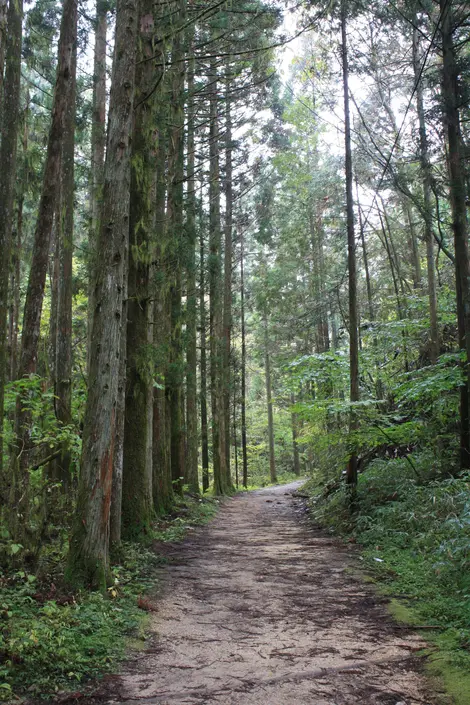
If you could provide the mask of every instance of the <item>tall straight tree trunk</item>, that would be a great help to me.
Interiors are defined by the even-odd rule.
[[[298,417],[296,413],[292,411],[291,416],[292,431],[293,453],[293,466],[294,472],[296,476],[300,476],[300,462],[298,442]],[[291,404],[294,406],[296,402],[295,400],[295,396],[292,392],[291,397]]]
[[[57,204],[57,183],[61,178],[61,164],[67,112],[74,92],[71,88],[74,81],[77,32],[77,0],[64,0],[58,49],[58,63],[52,110],[52,120],[49,134],[41,194],[35,231],[30,272],[28,280],[23,318],[19,372],[20,378],[36,373],[42,312],[54,214]],[[21,399],[21,394],[17,401],[15,424],[17,451],[17,458],[13,460],[12,504],[15,508],[12,532],[18,539],[25,536],[28,523],[29,499],[29,474],[27,470],[31,445],[31,418]]]
[[[225,108],[225,198],[226,206],[225,213],[224,244],[224,285],[223,308],[223,350],[222,371],[225,447],[225,469],[228,484],[230,484],[230,450],[231,446],[230,431],[231,364],[231,340],[232,318],[232,271],[233,247],[232,243],[233,231],[233,177],[232,154],[232,124],[230,94],[232,84],[228,77],[226,83]],[[227,75],[230,71],[230,67],[227,67]]]
[[[207,364],[206,335],[206,308],[205,297],[206,293],[205,272],[204,243],[204,230],[201,222],[200,233],[200,277],[199,292],[200,314],[200,397],[201,421],[202,480],[203,492],[209,490],[209,450],[208,427],[207,398]]]
[[[91,226],[89,238],[89,280],[88,303],[88,333],[87,356],[89,362],[93,308],[93,271],[96,261],[96,248],[102,199],[105,151],[106,143],[106,53],[108,0],[97,0],[96,5],[93,80],[93,96],[91,142]]]
[[[460,348],[466,351],[466,361],[464,365],[465,383],[461,388],[460,407],[460,461],[461,469],[470,469],[470,411],[469,407],[470,395],[470,289],[469,284],[470,272],[468,246],[468,225],[466,207],[466,190],[464,152],[460,125],[459,104],[460,100],[459,85],[459,74],[453,38],[453,24],[452,5],[446,0],[440,0],[442,49],[443,55],[442,93],[444,107],[444,121],[447,132],[448,150],[449,187],[454,239],[458,335]]]
[[[152,452],[153,458],[153,491],[154,509],[159,514],[164,514],[171,508],[174,498],[171,471],[171,443],[168,420],[169,416],[169,407],[166,391],[166,381],[168,373],[168,356],[171,328],[169,317],[169,267],[167,263],[168,251],[166,240],[167,232],[165,221],[165,207],[167,188],[166,177],[167,139],[166,128],[167,114],[160,103],[156,122],[158,133],[158,145],[156,159],[156,167],[157,175],[155,204],[156,264],[153,293],[154,297],[153,334],[157,360],[155,371],[157,385],[154,390]]]
[[[72,421],[72,271],[74,220],[74,196],[75,192],[74,163],[76,105],[76,73],[77,51],[76,41],[74,41],[70,81],[68,87],[69,92],[64,122],[64,136],[62,154],[62,174],[60,218],[57,235],[60,239],[59,256],[59,284],[58,295],[55,393],[57,418],[62,425],[69,425]],[[63,443],[61,455],[57,460],[58,477],[62,483],[63,490],[67,492],[70,485],[70,473],[71,453],[67,445]],[[76,22],[76,17],[72,20]]]
[[[212,418],[212,447],[214,478],[214,491],[216,495],[224,495],[232,489],[227,481],[223,389],[223,314],[221,254],[220,191],[219,141],[217,67],[215,58],[211,58],[210,71],[210,149],[210,169],[209,184],[210,218],[209,267],[210,321],[210,379]]]
[[[413,28],[413,63],[416,88],[416,96],[419,125],[420,159],[423,187],[424,223],[424,237],[426,244],[426,254],[430,328],[430,345],[429,349],[431,365],[436,363],[439,351],[436,282],[436,277],[434,259],[434,237],[432,229],[432,216],[433,218],[431,195],[431,167],[429,155],[425,116],[422,84],[420,78],[418,30]],[[415,25],[418,21],[415,16]]]
[[[12,239],[12,230],[17,161],[17,149],[19,125],[21,67],[23,0],[9,3],[7,16],[8,30],[6,37],[6,68],[4,80],[3,110],[1,114],[0,177],[0,251],[2,255],[0,259],[0,489],[3,507],[6,502],[6,489],[3,471],[3,440],[5,383],[7,376],[8,363],[7,356],[7,330],[8,292]]]
[[[150,292],[150,264],[152,257],[152,235],[154,220],[155,147],[154,142],[155,114],[154,67],[150,59],[154,53],[153,39],[155,31],[152,0],[141,0],[138,27],[138,49],[136,73],[134,120],[131,154],[131,176],[129,237],[127,328],[126,336],[127,352],[124,443],[123,456],[122,527],[123,536],[127,539],[149,533],[152,514],[152,469],[149,465],[149,419],[153,409],[153,379],[149,349],[149,323],[151,307]]]
[[[70,544],[66,575],[70,582],[104,588],[109,577],[109,527],[119,375],[124,280],[126,247],[129,235],[130,145],[134,99],[137,21],[138,17],[137,4],[134,0],[118,0],[116,14],[116,32],[112,82],[109,109],[109,121],[101,218],[97,248],[97,267],[95,276],[93,326],[88,393],[83,430],[83,445],[77,506]]]
[[[7,20],[8,4],[7,0],[0,0],[0,120],[2,115],[3,103],[3,86],[5,62],[5,51],[7,40],[7,29],[8,25]]]
[[[267,403],[268,425],[268,439],[269,453],[270,479],[271,483],[277,483],[275,456],[274,430],[273,407],[272,391],[271,368],[268,323],[267,313],[265,310],[264,315],[264,340],[265,348],[264,352],[265,356],[265,376]]]
[[[186,213],[187,265],[187,304],[186,329],[187,343],[186,362],[187,366],[186,377],[186,404],[187,450],[185,469],[185,482],[192,492],[199,493],[198,463],[197,364],[197,303],[196,280],[196,217],[195,144],[194,70],[195,66],[194,58],[190,58],[188,69],[188,100],[187,113],[188,117],[187,134],[187,193],[186,200],[187,204]]]
[[[248,486],[248,471],[247,448],[246,417],[246,335],[245,312],[245,293],[244,270],[244,233],[241,231],[240,242],[240,280],[241,318],[241,430],[242,452],[242,481],[245,488]]]
[[[182,409],[182,390],[184,378],[184,362],[182,344],[182,266],[183,244],[183,194],[184,172],[184,76],[185,72],[184,53],[181,32],[177,32],[173,38],[172,53],[172,64],[171,111],[170,115],[171,133],[169,146],[168,175],[169,186],[168,191],[167,222],[170,252],[172,257],[171,268],[172,281],[170,289],[171,311],[171,336],[169,382],[168,389],[169,393],[171,436],[171,458],[172,478],[176,488],[181,492],[184,475],[184,443]],[[178,18],[183,21],[185,9],[185,0],[178,0],[176,5]]]
[[[353,179],[349,98],[349,75],[346,28],[346,0],[342,0],[341,5],[342,66],[343,76],[344,109],[345,123],[345,161],[346,183],[346,205],[347,227],[348,257],[349,291],[349,327],[350,349],[350,399],[352,403],[359,401],[358,336],[357,289],[353,198]],[[357,455],[353,452],[349,459],[346,475],[346,482],[354,488],[357,483]],[[350,430],[354,431],[357,427],[357,418],[353,410],[350,419]]]

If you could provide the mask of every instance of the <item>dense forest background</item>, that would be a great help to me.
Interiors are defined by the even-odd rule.
[[[455,596],[453,633],[459,649],[467,638],[470,543],[470,367],[470,272],[468,254],[468,206],[470,199],[470,12],[465,2],[424,0],[315,2],[152,0],[100,0],[79,4],[77,0],[0,0],[0,545],[5,614],[14,591],[30,596],[42,574],[71,589],[111,589],[113,564],[131,544],[152,537],[154,518],[170,514],[186,494],[227,495],[240,488],[297,477],[312,477],[316,517],[375,547],[387,548],[376,521],[395,539],[390,556],[401,548]],[[6,693],[19,646],[8,627],[2,637]]]

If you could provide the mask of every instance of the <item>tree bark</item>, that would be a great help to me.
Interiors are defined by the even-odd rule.
[[[245,292],[244,269],[244,233],[242,232],[240,238],[241,242],[240,265],[240,280],[241,316],[241,430],[242,452],[242,481],[245,488],[248,486],[248,471],[247,448],[246,415],[246,335],[245,312]]]
[[[344,109],[345,123],[345,161],[346,183],[346,205],[348,257],[349,291],[349,327],[350,349],[350,399],[352,403],[359,401],[358,336],[357,295],[357,284],[354,223],[353,188],[353,179],[349,98],[349,75],[346,28],[346,0],[342,0],[341,5],[342,64],[343,76]],[[353,452],[349,459],[346,475],[347,484],[354,488],[357,483],[357,456]],[[354,431],[357,427],[357,421],[356,414],[352,410],[350,418],[350,431]]]
[[[419,124],[420,162],[422,176],[424,211],[424,237],[426,245],[427,279],[428,284],[429,314],[430,325],[429,334],[430,339],[429,350],[431,364],[435,364],[439,353],[436,281],[434,258],[434,238],[432,226],[433,214],[431,196],[431,186],[432,182],[425,117],[422,83],[420,79],[420,71],[418,51],[419,50],[418,31],[414,27],[413,34],[413,61],[416,90],[417,109]],[[418,21],[415,15],[415,24]]]
[[[116,406],[118,393],[123,294],[126,249],[129,233],[130,143],[134,100],[137,18],[137,3],[133,0],[117,0],[116,35],[109,112],[109,121],[103,194],[103,202],[97,248],[97,266],[94,292],[93,333],[90,358],[89,388],[85,414],[78,499],[69,552],[66,575],[71,582],[105,588],[109,574],[109,527],[116,421]]]
[[[77,32],[77,0],[64,0],[58,49],[58,63],[52,110],[52,118],[48,141],[41,194],[35,231],[31,264],[24,307],[19,370],[19,378],[36,373],[42,312],[54,214],[58,204],[58,193],[57,184],[61,178],[61,164],[67,113],[73,94]],[[16,446],[17,456],[13,459],[12,474],[13,479],[11,500],[15,510],[11,532],[19,541],[25,538],[28,528],[29,496],[29,473],[27,469],[31,447],[31,424],[30,415],[19,394],[16,407],[15,424]]]
[[[152,0],[141,0],[138,27],[138,46],[136,74],[134,120],[131,151],[131,169],[129,237],[127,325],[127,355],[123,468],[122,514],[122,533],[127,540],[149,533],[152,514],[152,469],[148,462],[149,430],[149,417],[153,410],[153,367],[149,344],[149,323],[151,307],[150,294],[150,263],[152,259],[152,248],[154,213],[155,144],[155,95],[152,91],[155,81],[155,71],[152,61],[147,60],[154,55],[153,41],[155,32]]]
[[[182,272],[183,218],[184,146],[184,78],[185,72],[184,53],[181,33],[176,33],[173,38],[172,51],[172,74],[170,120],[171,125],[168,162],[168,196],[167,213],[168,243],[172,257],[170,294],[171,308],[171,329],[170,362],[168,380],[168,391],[171,434],[171,460],[172,478],[175,488],[181,493],[184,476],[184,436],[182,430],[182,389],[184,381],[184,361],[182,345]],[[185,0],[178,0],[177,7],[178,18],[183,19],[185,8]]]
[[[7,18],[8,30],[6,37],[6,69],[4,79],[3,107],[1,128],[0,165],[0,251],[2,255],[0,259],[0,489],[4,505],[6,501],[5,493],[6,489],[3,468],[4,399],[8,365],[7,354],[7,331],[8,291],[11,255],[13,212],[17,165],[17,149],[19,124],[21,67],[23,1],[9,2]]]
[[[106,141],[106,60],[107,18],[108,4],[107,0],[97,0],[96,6],[93,81],[93,96],[91,142],[91,192],[90,196],[91,204],[91,225],[88,245],[89,251],[88,333],[87,356],[89,362],[93,310],[94,306],[93,295],[94,267],[96,263],[96,247],[99,227],[100,211],[102,204],[104,165]]]
[[[207,361],[206,338],[206,310],[205,297],[206,293],[205,274],[204,241],[204,231],[201,223],[200,232],[200,278],[199,293],[200,315],[200,392],[201,426],[202,474],[202,479],[203,493],[209,489],[209,455],[208,424],[207,401]]]
[[[59,280],[58,299],[55,391],[57,420],[64,426],[72,424],[72,275],[74,216],[74,197],[75,193],[74,162],[76,105],[76,77],[77,45],[74,37],[70,80],[68,87],[67,105],[64,118],[64,135],[62,153],[62,180],[60,196],[60,217],[57,234],[59,238]],[[58,477],[61,481],[64,492],[68,492],[70,485],[70,471],[71,455],[69,447],[64,443],[61,450],[61,454],[56,463]],[[77,22],[75,15],[72,21]]]
[[[230,94],[232,84],[229,77],[226,82],[225,109],[225,217],[224,240],[224,284],[223,307],[223,347],[222,370],[222,389],[224,416],[223,418],[225,439],[225,463],[226,481],[230,485],[230,452],[231,448],[230,419],[231,373],[231,341],[232,319],[232,272],[233,246],[232,242],[233,232],[233,176],[232,153],[232,124]],[[229,66],[227,72],[231,71]]]
[[[452,5],[445,0],[440,0],[442,48],[443,54],[442,95],[444,106],[444,122],[447,132],[448,150],[449,187],[454,239],[457,311],[459,344],[461,349],[466,351],[466,361],[463,365],[465,384],[461,386],[460,409],[460,469],[470,469],[470,411],[469,407],[470,395],[470,289],[469,284],[470,272],[468,246],[468,225],[466,209],[466,191],[464,154],[460,124],[459,105],[459,71],[457,63],[453,38],[453,24]]]
[[[186,377],[186,412],[187,434],[187,452],[185,470],[185,483],[192,492],[199,493],[198,468],[198,425],[197,402],[197,303],[196,280],[196,241],[197,237],[196,228],[195,134],[194,77],[195,63],[194,58],[190,58],[188,69],[188,98],[187,113],[188,117],[187,134],[187,187],[186,204],[187,272],[187,311],[186,320],[187,342],[186,362],[187,366]]]
[[[273,409],[271,371],[271,367],[269,343],[269,335],[267,314],[265,310],[264,317],[265,371],[266,394],[267,400],[268,428],[269,461],[270,469],[270,479],[271,483],[277,483],[275,455],[274,430]]]
[[[210,129],[209,133],[210,147],[210,163],[209,190],[210,210],[209,277],[210,312],[209,316],[210,334],[210,377],[212,424],[212,447],[214,482],[214,494],[223,495],[231,491],[231,483],[227,481],[225,438],[223,387],[223,316],[221,252],[220,193],[219,139],[217,66],[215,58],[211,58],[210,67]]]

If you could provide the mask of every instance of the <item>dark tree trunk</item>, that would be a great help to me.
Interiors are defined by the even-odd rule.
[[[19,124],[23,5],[22,0],[9,3],[7,20],[8,30],[6,37],[6,68],[3,87],[4,88],[1,130],[0,165],[0,249],[2,255],[0,259],[0,489],[4,507],[6,502],[6,489],[3,471],[3,439],[5,383],[8,369],[7,350],[7,332],[8,290],[11,254],[13,214],[17,159],[17,148]]]
[[[166,113],[161,105],[156,123],[158,131],[158,148],[156,158],[157,174],[155,208],[156,262],[154,292],[153,334],[157,361],[155,371],[157,386],[154,390],[152,451],[153,462],[153,495],[155,511],[159,514],[164,514],[172,507],[174,497],[171,473],[171,445],[169,429],[169,407],[166,392],[166,382],[168,374],[168,353],[170,342],[169,297],[169,268],[167,258],[165,213],[166,191],[167,187],[165,167],[167,154]]]
[[[102,208],[97,249],[97,263],[94,293],[93,332],[90,359],[89,385],[83,432],[83,446],[76,515],[72,533],[66,574],[69,581],[104,588],[109,577],[109,525],[116,426],[116,408],[118,392],[121,349],[121,334],[126,247],[129,234],[130,154],[130,139],[133,115],[137,25],[137,4],[132,0],[117,0],[116,33],[111,92]]]
[[[271,367],[268,324],[267,313],[265,310],[264,317],[264,340],[265,348],[264,352],[265,358],[265,372],[266,392],[267,402],[268,424],[268,441],[269,451],[270,479],[271,483],[277,483],[275,456],[274,430],[273,407],[272,390],[271,371]]]
[[[225,450],[225,470],[228,484],[230,484],[230,449],[231,445],[230,432],[230,407],[231,385],[231,340],[232,318],[232,253],[233,247],[232,243],[233,229],[233,177],[232,154],[232,128],[231,105],[230,101],[231,81],[227,79],[226,87],[225,106],[225,196],[226,208],[225,212],[224,247],[224,284],[223,307],[223,347],[222,370],[222,387],[224,418]]]
[[[60,197],[60,217],[57,234],[59,238],[59,277],[57,323],[55,392],[56,400],[56,414],[60,424],[69,425],[72,421],[72,274],[75,182],[74,177],[75,120],[76,114],[76,72],[77,48],[75,39],[73,45],[73,52],[70,81],[68,87],[67,105],[64,118],[64,134],[62,154],[62,180]],[[71,454],[68,445],[63,443],[60,457],[56,460],[57,475],[65,492],[69,491]],[[76,23],[76,17],[72,20]]]
[[[167,211],[168,243],[171,254],[171,275],[172,279],[170,289],[171,313],[171,333],[170,362],[168,380],[168,391],[171,433],[171,457],[172,479],[176,489],[181,493],[184,476],[184,443],[182,411],[182,391],[184,380],[184,362],[182,344],[182,266],[183,220],[184,148],[184,77],[185,71],[184,54],[181,33],[177,32],[173,38],[172,51],[172,75],[170,121],[171,126],[170,135],[168,165],[168,200]],[[185,6],[184,0],[178,0],[177,6],[178,18],[183,19]]]
[[[341,7],[342,61],[345,126],[345,161],[346,183],[346,204],[348,256],[349,292],[349,327],[350,349],[350,399],[353,403],[359,400],[358,339],[357,290],[354,221],[353,190],[353,177],[351,143],[351,136],[348,81],[349,77],[346,26],[346,0],[342,0]],[[354,452],[349,459],[346,476],[346,482],[354,488],[357,483],[357,457]],[[357,427],[356,415],[352,411],[350,421],[350,428],[353,432]]]
[[[209,185],[210,217],[209,266],[210,323],[210,377],[212,424],[212,448],[214,479],[214,494],[223,495],[230,491],[231,487],[227,477],[226,464],[224,409],[223,390],[223,314],[221,254],[220,191],[218,102],[217,61],[212,57],[210,71],[210,181]]]
[[[93,273],[96,260],[96,248],[103,191],[103,182],[106,136],[106,51],[107,29],[107,13],[109,5],[107,0],[97,0],[96,6],[93,81],[93,101],[91,139],[91,186],[90,191],[91,209],[91,225],[89,239],[89,281],[88,304],[88,335],[87,356],[89,360],[93,311],[93,284],[94,278]]]
[[[243,485],[246,489],[248,485],[247,437],[246,428],[246,336],[245,313],[245,293],[244,270],[244,235],[242,231],[241,236],[240,273],[241,320],[241,430],[242,452],[242,465]]]
[[[420,153],[420,162],[422,175],[423,189],[424,222],[424,236],[426,244],[426,255],[430,325],[430,343],[429,348],[431,365],[436,363],[439,351],[436,284],[436,277],[434,259],[434,238],[432,226],[433,214],[431,196],[431,163],[430,165],[424,107],[422,83],[420,77],[418,32],[416,27],[413,31],[413,61],[415,81],[417,86],[416,91],[417,110],[419,123]]]
[[[298,440],[298,417],[296,413],[292,411],[291,417],[292,429],[293,451],[293,467],[295,475],[300,476],[300,462]],[[291,404],[294,406],[296,402],[295,399],[295,395],[291,393]]]
[[[200,396],[201,418],[201,439],[202,461],[202,477],[203,493],[209,489],[209,455],[208,424],[207,401],[207,361],[206,338],[206,332],[205,275],[204,240],[204,231],[201,223],[200,234],[200,284],[199,288],[200,314]]]
[[[155,83],[155,69],[149,58],[153,56],[154,18],[152,0],[141,0],[138,33],[138,58],[136,70],[135,104],[131,156],[131,185],[129,231],[128,287],[127,320],[127,357],[123,465],[122,513],[122,533],[126,539],[149,533],[152,514],[152,469],[149,465],[148,448],[150,444],[149,433],[149,417],[153,410],[153,385],[152,362],[149,350],[150,290],[150,264],[152,257],[152,248],[154,212],[155,144],[155,94],[152,90]]]
[[[196,225],[195,134],[194,79],[194,59],[190,59],[188,70],[188,101],[187,112],[188,116],[187,135],[187,191],[186,226],[187,252],[187,308],[186,325],[187,345],[186,400],[187,452],[185,470],[185,482],[192,492],[199,493],[198,468],[197,362],[197,303],[196,280]]]
[[[52,110],[52,120],[49,134],[41,194],[35,231],[30,273],[29,274],[23,318],[19,372],[20,378],[36,373],[41,320],[54,214],[58,204],[57,197],[58,193],[57,184],[61,177],[61,164],[66,125],[67,110],[74,94],[73,85],[75,79],[77,27],[77,0],[64,0],[58,49],[58,63]],[[15,520],[11,530],[18,539],[25,536],[28,523],[29,499],[29,474],[27,470],[31,445],[31,422],[29,414],[19,397],[16,412],[16,429],[17,458],[13,462],[12,505],[17,508],[14,514]]]
[[[468,227],[466,207],[466,191],[464,154],[460,124],[459,105],[460,100],[459,85],[459,73],[453,39],[453,27],[452,4],[444,0],[440,0],[442,49],[443,53],[442,95],[444,106],[444,121],[447,132],[448,150],[449,187],[454,239],[458,335],[460,348],[466,351],[467,362],[470,361],[470,289],[469,284],[470,272],[468,246]],[[470,366],[468,362],[464,364],[465,384],[461,387],[460,410],[461,435],[460,440],[460,461],[461,469],[470,469]]]

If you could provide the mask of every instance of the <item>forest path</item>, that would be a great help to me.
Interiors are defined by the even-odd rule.
[[[164,569],[162,598],[158,602],[158,611],[152,614],[151,628],[155,635],[151,647],[131,660],[106,694],[108,703],[147,703],[151,705],[216,704],[223,705],[416,705],[434,702],[427,695],[425,680],[419,674],[419,657],[414,653],[424,646],[421,638],[396,627],[372,589],[353,576],[347,568],[354,565],[354,555],[338,541],[311,527],[305,518],[302,503],[291,496],[301,482],[236,496],[224,503],[217,517],[208,526],[195,530],[185,542],[171,549],[169,567]]]

